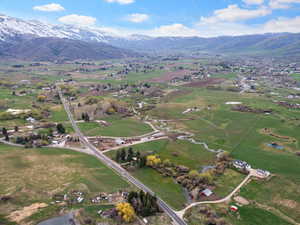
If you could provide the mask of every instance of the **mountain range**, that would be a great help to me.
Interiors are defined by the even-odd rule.
[[[4,15],[0,15],[0,58],[36,60],[53,60],[62,59],[71,60],[80,59],[93,60],[142,56],[140,52],[151,54],[152,53],[173,53],[177,52],[219,54],[257,55],[300,56],[300,34],[284,33],[252,35],[238,36],[229,36],[209,38],[193,37],[153,37],[141,35],[130,35],[126,36],[110,32],[102,28],[88,27],[82,27],[67,25],[54,25],[32,20],[28,21]]]

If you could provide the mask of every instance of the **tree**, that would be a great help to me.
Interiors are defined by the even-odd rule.
[[[131,147],[128,149],[127,160],[129,162],[131,162],[133,159],[134,153],[132,148]]]
[[[125,149],[122,149],[120,155],[120,160],[124,162],[126,159],[126,153]]]
[[[8,134],[7,129],[4,127],[3,126],[2,131],[3,136],[7,136]]]
[[[37,98],[38,101],[40,102],[44,102],[46,100],[46,96],[42,95],[39,95]]]
[[[204,182],[208,184],[211,184],[212,183],[214,178],[213,177],[212,171],[209,170],[205,172],[199,174],[199,178]]]
[[[19,130],[18,126],[15,126],[14,129],[15,132],[18,132]]]
[[[156,155],[148,155],[146,159],[146,165],[151,167],[155,167],[161,163],[161,159]]]
[[[188,177],[195,178],[199,177],[199,172],[196,170],[191,170],[188,175],[190,176]]]
[[[56,128],[58,132],[58,133],[63,134],[65,134],[66,131],[64,126],[62,126],[64,125],[60,123],[58,124],[57,124]]]
[[[121,154],[122,153],[118,150],[116,154],[116,162],[120,162]]]
[[[9,142],[7,141],[9,141],[9,137],[7,133],[5,136],[5,141]]]
[[[147,160],[146,156],[142,156],[141,158],[140,156],[139,163],[139,168],[142,168],[146,166]]]
[[[126,202],[121,202],[123,203],[118,203],[116,206],[116,210],[117,210],[119,214],[125,222],[132,222],[135,218],[135,211],[131,204]]]

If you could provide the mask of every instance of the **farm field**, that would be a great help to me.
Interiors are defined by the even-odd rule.
[[[52,200],[53,194],[62,193],[72,190],[80,190],[91,195],[100,192],[115,192],[121,189],[130,189],[129,185],[109,169],[103,165],[94,157],[68,150],[47,148],[39,149],[24,149],[0,144],[0,156],[1,162],[0,167],[1,179],[0,190],[0,195],[11,195],[12,201],[8,203],[0,203],[0,210],[2,215],[8,215],[13,211],[22,209],[24,207],[36,202],[49,204]],[[38,219],[47,217],[57,214],[57,207],[51,206],[45,208],[36,216],[32,215],[31,219]],[[28,217],[28,221],[32,221]]]
[[[218,219],[221,221],[224,221],[231,224],[244,225],[262,224],[267,225],[291,225],[293,224],[272,213],[263,209],[251,206],[241,206],[238,213],[226,213],[226,205],[204,205],[205,208],[221,215],[222,215],[222,219]],[[189,224],[194,225],[199,224],[199,220],[203,223],[208,220],[206,215],[197,212],[201,206],[197,206],[188,213],[187,219]]]
[[[83,131],[86,136],[97,136],[101,135],[104,136],[125,137],[137,136],[145,134],[151,132],[152,130],[150,126],[142,122],[135,119],[129,118],[124,118],[113,117],[109,118],[104,118],[103,120],[107,122],[109,125],[105,127],[96,122],[90,122],[78,123],[78,125],[82,131]]]

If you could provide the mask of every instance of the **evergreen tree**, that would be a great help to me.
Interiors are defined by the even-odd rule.
[[[59,123],[59,125],[58,123],[56,127],[58,132],[58,133],[63,134],[65,133],[65,126],[64,128],[63,124]]]
[[[116,154],[116,162],[120,162],[121,154],[122,153],[118,150]]]
[[[120,158],[122,162],[125,162],[126,158],[126,153],[125,149],[122,149],[120,154]]]
[[[9,141],[9,137],[7,133],[5,136],[5,141],[9,142],[7,141]]]
[[[133,160],[134,153],[132,148],[130,147],[128,150],[127,161],[130,162]]]
[[[7,136],[8,134],[7,129],[4,127],[3,126],[2,131],[3,136]]]

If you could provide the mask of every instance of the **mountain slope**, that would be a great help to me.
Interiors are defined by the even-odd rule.
[[[104,43],[90,43],[82,41],[68,39],[62,38],[34,38],[30,39],[25,39],[21,41],[16,42],[12,44],[0,44],[0,57],[8,59],[17,59],[39,61],[69,60],[76,60],[80,59],[89,60],[96,60],[109,59],[131,57],[135,57],[139,56],[139,55],[129,50],[126,50],[111,46]]]
[[[82,41],[91,43],[94,47],[98,43],[104,43],[121,48],[144,52],[156,52],[160,53],[165,52],[172,53],[179,52],[194,53],[231,54],[258,55],[267,55],[271,56],[275,55],[284,56],[300,56],[300,34],[284,33],[235,36],[229,36],[209,38],[193,37],[153,37],[141,35],[132,35],[126,36],[109,32],[102,28],[59,25],[52,25],[37,21],[27,21],[3,15],[0,15],[0,45],[2,41],[2,49],[0,48],[3,56],[3,44],[6,48],[9,46],[22,47],[22,49],[30,52],[31,49],[24,49],[24,41],[27,41],[29,45],[35,47],[31,40],[42,41],[38,38],[51,38],[42,40],[45,44],[47,40],[53,42],[52,38],[58,38]],[[71,56],[72,51],[69,51],[68,57],[73,58],[77,55],[77,57],[94,58],[85,53],[77,54],[80,48],[84,48],[89,49],[90,54],[99,59],[101,54],[97,54],[94,50],[101,50],[99,46],[94,49],[89,47],[81,42],[76,45],[74,41],[74,54]],[[41,53],[49,52],[49,57],[53,58],[56,54],[50,51],[51,47],[46,50],[42,45],[42,49],[37,51]],[[9,52],[12,57],[17,51],[10,48]],[[62,43],[55,42],[58,46],[54,49],[61,49]],[[58,55],[61,57],[67,57],[62,52]],[[109,52],[103,50],[108,57]],[[70,45],[69,47],[64,49],[71,49]],[[37,54],[34,58],[39,58]],[[115,52],[110,55],[115,56]],[[47,58],[44,54],[43,58]]]

